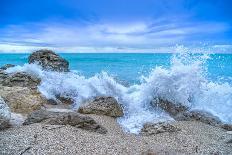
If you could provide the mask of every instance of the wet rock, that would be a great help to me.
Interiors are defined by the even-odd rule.
[[[192,110],[194,111],[189,111],[181,113],[175,116],[174,119],[180,121],[200,121],[200,122],[208,124],[214,126],[218,126],[222,124],[222,123],[219,118],[215,116],[208,112],[199,110]]]
[[[72,98],[66,97],[57,96],[56,99],[48,99],[48,104],[54,105],[58,105],[62,104],[69,105],[73,104],[74,102]]]
[[[95,120],[88,116],[85,116],[75,112],[65,112],[51,111],[43,109],[40,110],[36,111],[35,111],[30,114],[26,120],[25,119],[24,125],[27,125],[35,123],[39,123],[41,122],[46,124],[57,125],[68,125],[87,130],[104,134],[108,131],[105,128],[98,124],[97,124]]]
[[[161,122],[157,123],[148,123],[144,124],[143,128],[141,130],[141,134],[144,135],[148,136],[149,135],[153,135],[162,133],[167,132],[171,133],[174,132],[180,131],[180,129],[169,123],[165,122]]]
[[[115,98],[111,97],[96,97],[95,99],[80,106],[78,110],[78,112],[86,114],[90,114],[105,115],[113,117],[119,117],[123,116],[123,110],[121,106],[117,101]]]
[[[15,65],[11,64],[7,64],[5,65],[1,67],[0,66],[0,70],[5,70],[12,67],[15,67]]]
[[[159,99],[155,99],[150,103],[154,106],[157,106],[164,110],[165,111],[170,115],[174,117],[175,116],[181,113],[188,111],[189,108],[185,106],[180,103],[174,103],[167,100],[162,99],[158,98]]]
[[[29,56],[29,63],[37,63],[43,67],[43,69],[55,71],[61,72],[65,72],[69,71],[69,62],[61,57],[57,54],[50,50],[42,49],[43,50],[39,50],[33,53]]]
[[[26,87],[10,87],[0,86],[0,96],[6,101],[12,112],[26,114],[38,109],[40,109],[42,105],[47,103],[47,101],[38,91],[34,89],[30,89]]]
[[[224,124],[219,118],[208,112],[200,110],[189,110],[189,108],[179,103],[174,103],[166,100],[160,99],[154,99],[151,104],[154,106],[157,106],[162,109],[166,112],[177,121],[197,121],[214,126],[220,127],[227,130],[232,130],[232,125],[228,124]]]
[[[5,86],[12,87],[16,86],[23,87],[35,88],[40,84],[41,80],[38,78],[27,74],[27,73],[22,72],[18,72],[14,74],[5,75],[4,79],[1,82],[2,85]]]
[[[4,129],[8,127],[9,127],[9,123],[11,116],[10,109],[3,99],[4,98],[0,97],[0,130]]]

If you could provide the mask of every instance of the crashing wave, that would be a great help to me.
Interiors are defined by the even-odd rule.
[[[232,123],[232,86],[228,83],[216,82],[210,81],[207,77],[207,68],[205,64],[206,60],[210,58],[208,55],[194,55],[185,51],[184,53],[172,55],[171,66],[167,68],[160,66],[154,68],[147,77],[141,77],[141,83],[129,86],[123,85],[115,80],[116,79],[105,72],[99,73],[92,77],[87,78],[76,71],[66,73],[46,71],[42,70],[41,67],[35,64],[26,64],[23,66],[18,66],[5,70],[9,73],[19,72],[27,72],[27,73],[41,78],[41,83],[39,87],[40,92],[48,99],[54,99],[58,96],[68,97],[73,99],[75,102],[73,106],[74,108],[78,108],[81,103],[87,99],[102,95],[115,97],[123,106],[125,115],[117,120],[125,129],[127,131],[134,133],[138,133],[144,123],[149,122],[153,122],[173,120],[169,115],[157,107],[156,109],[149,104],[155,98],[162,98],[175,103],[181,103],[193,109],[205,110],[217,116],[223,121],[228,123]]]

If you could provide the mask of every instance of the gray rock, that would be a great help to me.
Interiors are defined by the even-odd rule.
[[[48,104],[55,105],[63,104],[68,105],[70,105],[74,103],[74,100],[72,98],[66,97],[56,96],[56,99],[48,99]]]
[[[15,67],[15,65],[11,64],[7,64],[5,65],[1,67],[0,66],[0,70],[5,70],[12,67]]]
[[[215,116],[208,112],[199,110],[195,110],[191,111],[187,111],[182,113],[180,113],[174,117],[175,120],[182,121],[197,121],[207,124],[214,126],[220,126],[222,123],[219,118]]]
[[[0,70],[0,86],[4,80],[8,77],[8,74],[3,71],[5,70]]]
[[[9,127],[9,123],[11,116],[10,109],[3,99],[0,97],[0,130],[4,129],[8,127]]]
[[[98,124],[97,124],[95,120],[88,116],[85,116],[75,112],[66,112],[50,111],[42,109],[41,110],[35,111],[30,114],[26,120],[25,119],[24,125],[27,125],[35,123],[40,123],[40,122],[53,125],[68,125],[87,130],[104,134],[108,131],[105,128]]]
[[[2,74],[3,77],[1,83],[4,86],[12,87],[16,86],[23,87],[35,88],[40,84],[41,80],[39,78],[26,74],[28,73],[20,72],[16,72],[18,73],[11,74],[5,75],[7,74]]]
[[[177,121],[197,121],[214,126],[220,127],[224,129],[229,131],[232,130],[232,124],[224,124],[219,118],[208,112],[200,110],[191,110],[186,106],[185,106],[180,103],[175,103],[162,99],[154,99],[151,103],[152,105],[157,107],[157,106],[162,109],[166,112]]]
[[[29,56],[29,63],[37,63],[43,67],[43,69],[48,70],[56,71],[61,72],[65,72],[69,71],[69,62],[58,55],[52,51],[51,50],[41,49],[43,50],[39,50],[33,53]]]
[[[141,134],[144,135],[148,136],[149,135],[153,135],[162,133],[167,132],[171,133],[174,132],[180,131],[180,129],[169,123],[165,122],[161,122],[157,123],[148,123],[144,124],[143,128],[141,130]]]
[[[86,114],[90,114],[105,115],[113,117],[119,117],[123,116],[123,110],[121,106],[117,101],[115,98],[111,97],[96,97],[95,99],[80,106],[78,110],[78,112]]]
[[[183,105],[180,103],[174,103],[167,100],[166,100],[159,98],[158,99],[154,99],[151,103],[153,106],[157,106],[164,110],[165,111],[170,115],[174,117],[175,116],[181,113],[188,111],[189,108],[188,107]]]

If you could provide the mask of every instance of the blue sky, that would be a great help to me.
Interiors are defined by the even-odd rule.
[[[90,0],[0,0],[0,52],[28,52],[40,48],[50,48],[62,52],[171,52],[176,45],[183,45],[194,49],[203,48],[211,51],[232,53],[232,12],[231,8],[232,4],[232,0]]]

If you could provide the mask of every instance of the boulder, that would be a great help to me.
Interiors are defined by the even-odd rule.
[[[188,111],[181,113],[180,113],[174,117],[175,120],[182,121],[197,121],[207,124],[214,126],[220,126],[222,123],[219,118],[215,116],[208,112],[200,110],[191,110],[193,111]]]
[[[151,103],[153,106],[157,106],[162,109],[166,112],[177,121],[197,121],[214,126],[220,127],[226,130],[231,131],[232,129],[232,124],[224,124],[219,118],[208,112],[200,110],[189,110],[189,108],[179,103],[175,103],[162,99],[154,99]]]
[[[1,84],[4,86],[12,87],[16,86],[23,87],[35,88],[40,84],[41,80],[38,78],[27,74],[27,73],[22,72],[18,72],[16,73],[7,75],[5,74],[1,75],[5,78],[3,80],[2,78]]]
[[[158,123],[148,123],[144,124],[143,128],[141,130],[141,134],[144,135],[148,136],[149,135],[153,135],[161,133],[168,132],[170,133],[180,131],[180,129],[169,123],[165,122],[160,122]]]
[[[8,127],[9,127],[9,123],[11,116],[10,109],[3,99],[3,98],[0,97],[0,130],[4,129]]]
[[[85,103],[79,107],[78,112],[85,114],[90,114],[105,115],[113,117],[119,117],[123,116],[123,110],[121,106],[117,101],[115,98],[111,97],[97,97],[93,100]]]
[[[15,65],[11,64],[7,64],[5,65],[1,67],[0,66],[0,70],[5,70],[12,67],[15,67]]]
[[[25,119],[24,125],[27,125],[35,123],[42,123],[54,125],[68,125],[87,130],[100,133],[104,135],[107,131],[105,128],[98,124],[97,124],[95,120],[88,116],[82,115],[78,113],[74,112],[67,112],[51,111],[43,109],[40,110],[36,111],[35,111],[30,114],[26,120]]]
[[[43,50],[39,50],[33,53],[29,56],[29,63],[37,63],[43,67],[43,69],[48,70],[50,70],[60,72],[65,72],[69,71],[69,62],[61,57],[57,54],[50,50],[42,49]]]
[[[19,113],[27,114],[35,110],[40,109],[42,105],[47,103],[47,101],[37,90],[28,88],[26,87],[10,87],[0,86],[0,96],[6,101],[10,108],[12,112]]]
[[[166,100],[159,98],[158,99],[154,99],[151,103],[153,106],[157,106],[167,112],[170,116],[174,117],[179,114],[184,112],[188,111],[189,108],[188,107],[183,105],[180,103],[174,103],[167,100]]]

